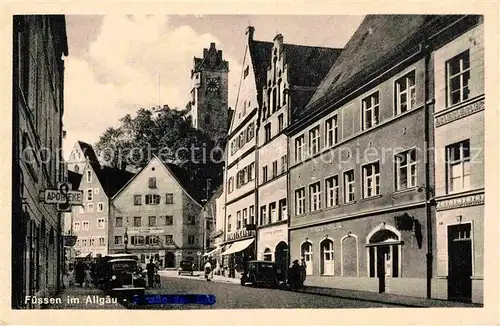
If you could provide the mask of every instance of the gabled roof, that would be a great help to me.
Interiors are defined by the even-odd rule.
[[[77,173],[70,170],[68,170],[68,181],[72,186],[72,190],[78,190],[82,178],[82,174]]]
[[[430,25],[441,19],[449,19],[454,16],[418,15],[367,15],[346,45],[344,49],[312,97],[305,110],[302,110],[301,115],[313,112],[323,104],[344,96],[362,81],[366,81],[371,75],[394,64],[397,58],[410,54],[424,38],[425,32],[430,30]]]
[[[91,163],[95,164],[99,162],[96,154],[92,146],[89,144],[85,142],[81,141],[77,141],[77,142],[81,149],[83,153],[85,158],[89,160]]]
[[[248,45],[253,68],[257,90],[257,99],[259,107],[261,106],[262,102],[262,94],[263,86],[266,85],[267,73],[267,67],[271,61],[272,49],[274,44],[271,42],[258,41],[254,40],[250,40]]]
[[[101,166],[97,164],[90,164],[96,175],[106,195],[110,198],[114,196],[126,183],[134,177],[133,173],[123,170],[106,166]]]

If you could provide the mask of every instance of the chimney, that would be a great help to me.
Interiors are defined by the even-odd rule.
[[[214,49],[215,51],[215,44],[216,43],[212,42],[210,44],[210,49]]]
[[[253,26],[248,26],[246,30],[246,35],[248,35],[248,41],[253,41],[253,40],[255,29]]]

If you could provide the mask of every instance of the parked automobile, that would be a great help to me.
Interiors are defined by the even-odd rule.
[[[194,271],[194,264],[192,261],[186,260],[182,260],[180,263],[180,265],[178,271],[178,275],[180,275],[186,273],[193,275]]]
[[[134,295],[143,295],[145,291],[146,281],[142,275],[137,263],[137,260],[132,258],[121,258],[117,259],[114,259],[107,261],[107,273],[108,279],[106,283],[105,290],[114,296],[121,297],[131,297]]]
[[[117,259],[133,259],[137,261],[139,259],[136,255],[123,253],[121,254],[111,254],[101,257],[95,258],[95,267],[94,282],[97,287],[101,287],[105,286],[109,278],[108,275],[108,269],[107,264],[110,260]]]
[[[278,280],[276,268],[276,263],[269,261],[262,261],[255,260],[247,262],[246,268],[243,274],[242,274],[240,282],[243,287],[248,283],[255,287],[260,285],[267,286],[278,287]]]

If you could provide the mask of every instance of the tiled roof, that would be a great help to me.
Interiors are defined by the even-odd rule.
[[[257,90],[257,99],[259,106],[262,104],[262,91],[263,87],[266,83],[267,75],[267,68],[271,61],[271,54],[273,46],[273,42],[267,42],[261,41],[251,40],[249,44],[250,57],[251,57],[255,78]]]
[[[305,110],[301,111],[302,116],[315,110],[324,103],[345,95],[362,81],[366,81],[371,75],[382,69],[390,67],[397,58],[411,53],[423,39],[430,24],[442,19],[452,19],[453,16],[419,15],[368,15],[363,21],[346,45],[344,49],[312,97]]]
[[[80,147],[83,152],[85,157],[90,161],[88,162],[95,164],[99,162],[96,154],[92,146],[92,145],[82,141],[78,141],[78,143]]]
[[[134,175],[133,173],[123,170],[106,166],[102,166],[95,164],[91,164],[93,169],[97,176],[102,186],[104,191],[108,197],[112,197],[131,179]]]

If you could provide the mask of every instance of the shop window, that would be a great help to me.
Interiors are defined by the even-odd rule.
[[[321,242],[321,259],[322,257],[321,266],[321,274],[324,275],[334,275],[334,245],[333,241],[329,239],[326,239]]]

